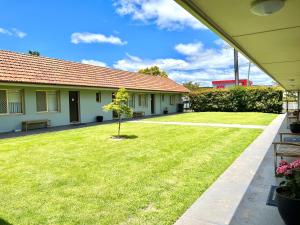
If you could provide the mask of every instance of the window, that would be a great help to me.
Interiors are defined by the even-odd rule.
[[[129,94],[128,105],[129,107],[134,108],[135,108],[135,95],[133,94]]]
[[[36,94],[36,100],[37,112],[55,112],[59,111],[59,92],[57,91],[37,91]]]
[[[162,99],[163,102],[165,97],[163,93],[161,97]]]
[[[176,96],[172,95],[170,97],[170,105],[174,105],[175,103],[175,97]]]
[[[138,98],[138,102],[140,107],[148,107],[148,95],[146,94],[139,94]]]
[[[47,98],[48,108],[48,112],[57,112],[58,110],[58,96],[57,91],[47,91]]]
[[[6,90],[0,90],[0,114],[4,114],[8,113],[7,100],[7,95]]]
[[[96,102],[97,102],[101,103],[102,99],[101,92],[97,92],[96,95]]]
[[[23,102],[22,91],[20,90],[9,90],[8,93],[8,104],[9,112],[10,114],[17,113],[21,113],[23,112],[22,107],[23,109],[22,102]]]
[[[23,91],[21,90],[0,90],[0,114],[14,114],[23,113]]]

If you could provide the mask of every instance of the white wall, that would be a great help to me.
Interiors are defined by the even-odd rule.
[[[96,90],[69,88],[52,88],[37,87],[7,86],[0,86],[0,89],[20,89],[24,90],[25,113],[21,114],[0,115],[0,132],[7,132],[21,129],[21,125],[22,121],[31,120],[42,120],[46,119],[51,121],[52,126],[70,125],[69,102],[69,91],[79,91],[80,105],[80,113],[79,111],[80,122],[85,123],[96,122],[96,116],[103,116],[105,120],[112,120],[112,112],[104,112],[102,107],[112,101],[112,95],[113,91],[103,90]],[[39,113],[36,109],[36,90],[56,90],[60,92],[60,112],[47,112]],[[177,110],[177,104],[181,102],[181,95],[176,93],[176,101],[174,105],[170,105],[169,96],[172,94],[164,94],[166,98],[162,101],[160,93],[155,93],[155,114],[162,114],[165,107],[168,108],[169,113],[175,113]],[[147,93],[148,97],[148,107],[142,107],[138,106],[138,92],[135,92],[135,107],[132,111],[141,111],[145,112],[145,115],[151,115],[151,99],[150,97],[151,93]],[[101,102],[96,102],[96,93],[101,91]]]

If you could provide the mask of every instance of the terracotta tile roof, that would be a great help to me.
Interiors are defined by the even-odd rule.
[[[143,75],[138,73],[119,70],[96,66],[44,57],[31,56],[31,55],[0,50],[0,82],[26,83],[35,84],[43,84],[64,85],[90,87],[117,88],[124,87],[128,89],[161,91],[172,92],[189,92],[184,86],[178,84],[170,79],[166,78]]]

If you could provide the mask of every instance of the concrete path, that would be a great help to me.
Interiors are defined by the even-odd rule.
[[[212,186],[205,191],[202,195],[178,220],[174,225],[231,225],[232,219],[251,183],[272,143],[285,117],[285,113],[277,117],[252,144],[249,145],[245,150],[234,162],[216,181]],[[262,219],[253,223],[243,219],[237,219],[232,225],[281,225],[282,222],[275,207],[268,207],[269,211],[261,210],[260,214]],[[267,194],[261,196],[260,210],[265,204],[267,198]],[[273,171],[265,175],[270,178],[274,177]],[[266,214],[271,213],[273,220],[268,220]],[[245,210],[243,215],[245,218],[250,211]],[[263,187],[269,189],[271,185],[268,184]],[[266,162],[272,165],[272,160]],[[252,207],[256,207],[254,203]],[[278,221],[275,224],[274,220]]]
[[[247,125],[233,124],[229,124],[211,123],[203,123],[185,122],[168,122],[152,121],[136,120],[134,121],[128,121],[131,123],[139,123],[156,124],[160,124],[173,125],[192,126],[203,126],[214,127],[233,128],[238,128],[255,129],[265,129],[266,127],[267,126],[257,125]]]

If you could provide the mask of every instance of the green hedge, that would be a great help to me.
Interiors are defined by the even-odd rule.
[[[197,112],[210,111],[239,112],[254,112],[277,113],[282,113],[283,95],[283,90],[279,88],[267,87],[233,87],[235,88],[223,89],[213,89],[197,92],[193,92],[189,94],[192,109]]]

